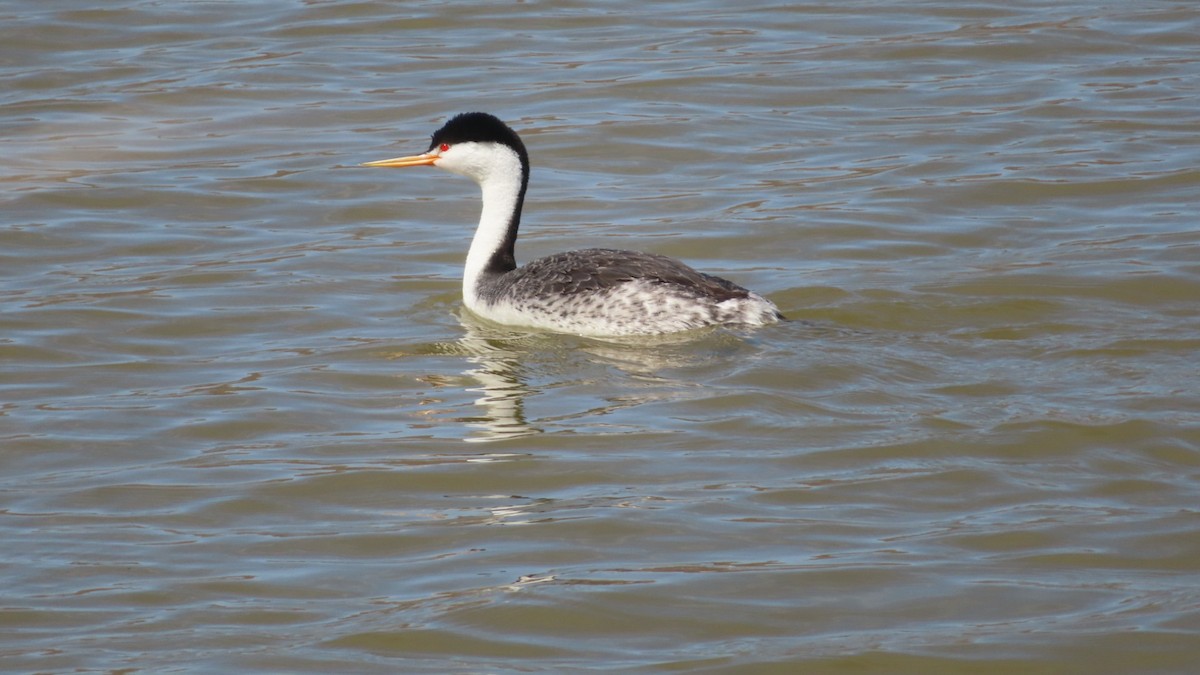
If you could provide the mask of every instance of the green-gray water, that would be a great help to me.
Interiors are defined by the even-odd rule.
[[[1184,673],[1200,662],[1200,6],[1185,2],[495,3],[404,2],[13,2],[0,8],[0,671],[18,672],[575,673]],[[518,258],[597,245],[670,254],[766,294],[794,321],[755,331],[717,330],[676,339],[620,343],[486,328],[461,315],[458,276],[479,207],[473,183],[432,169],[361,170],[360,162],[425,150],[428,135],[453,112],[490,110],[522,132],[535,164]]]

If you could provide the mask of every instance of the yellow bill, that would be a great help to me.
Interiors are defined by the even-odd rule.
[[[432,153],[427,153],[419,155],[394,158],[363,163],[361,166],[372,167],[404,167],[428,165],[432,165],[440,156]]]

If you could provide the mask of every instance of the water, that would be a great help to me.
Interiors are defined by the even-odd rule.
[[[0,230],[0,669],[12,672],[231,672],[1180,673],[1200,662],[1200,389],[1197,385],[1200,287],[1200,11],[1190,3],[549,3],[29,2],[0,7],[0,171],[3,226]],[[793,321],[756,331],[718,330],[654,341],[612,342],[484,327],[462,313],[457,280],[478,206],[474,184],[436,170],[361,170],[360,162],[424,150],[428,135],[451,113],[494,111],[523,133],[535,165],[520,259],[585,245],[637,248],[676,256],[770,296]]]

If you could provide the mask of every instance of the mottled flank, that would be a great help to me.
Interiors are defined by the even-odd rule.
[[[674,259],[655,254],[607,249],[589,249],[554,254],[507,273],[481,277],[478,288],[479,313],[499,322],[580,334],[623,336],[668,333],[719,324],[763,325],[783,319],[775,305],[761,296],[722,278],[702,273]]]

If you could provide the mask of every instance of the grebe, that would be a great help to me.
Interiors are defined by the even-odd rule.
[[[702,273],[680,262],[661,255],[610,249],[588,249],[554,254],[517,267],[514,250],[530,170],[527,152],[519,136],[499,119],[484,112],[458,114],[433,134],[430,146],[424,154],[365,163],[372,167],[405,167],[430,165],[474,179],[482,189],[482,213],[466,259],[463,282],[463,302],[473,313],[498,323],[592,336],[621,336],[662,334],[717,324],[766,325],[784,318],[773,303],[759,295],[722,278]]]

